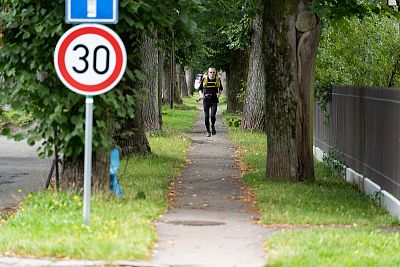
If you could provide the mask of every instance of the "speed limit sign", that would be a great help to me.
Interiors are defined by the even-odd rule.
[[[124,44],[117,34],[109,28],[105,26],[97,24],[82,24],[73,27],[63,34],[57,44],[54,54],[54,63],[57,74],[64,85],[76,93],[90,96],[102,94],[112,89],[121,79],[125,71],[127,58]]]

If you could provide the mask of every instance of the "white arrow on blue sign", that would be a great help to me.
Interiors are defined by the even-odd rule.
[[[66,0],[66,23],[72,24],[81,23],[93,23],[112,24],[116,24],[118,21],[118,0]]]

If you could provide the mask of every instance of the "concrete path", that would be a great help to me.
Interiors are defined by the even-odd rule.
[[[175,184],[177,195],[172,207],[166,215],[156,224],[160,242],[155,249],[153,258],[150,262],[137,261],[97,261],[17,258],[9,257],[0,257],[0,266],[138,266],[142,267],[193,266],[231,267],[235,266],[244,267],[257,267],[265,265],[265,253],[263,248],[266,237],[275,230],[264,228],[256,224],[254,219],[258,216],[252,209],[251,205],[243,201],[246,197],[244,186],[239,179],[241,172],[234,156],[236,149],[225,137],[226,129],[221,123],[222,119],[219,115],[216,123],[217,135],[210,137],[206,137],[203,123],[204,117],[200,115],[190,135],[194,145],[188,156],[191,163],[186,166],[180,178]]]
[[[29,146],[25,141],[15,142],[0,135],[0,211],[17,205],[22,195],[43,189],[51,163],[51,159],[40,159],[37,155],[36,148]]]
[[[204,122],[204,115],[200,115],[190,135],[194,146],[189,153],[188,157],[191,163],[187,165],[180,178],[175,184],[177,197],[170,210],[157,224],[157,230],[160,242],[156,249],[152,263],[167,266],[242,266],[248,267],[265,265],[265,253],[263,247],[266,236],[271,233],[272,229],[267,229],[255,224],[256,213],[252,211],[252,206],[242,200],[246,198],[243,185],[239,180],[241,173],[240,169],[235,160],[234,153],[236,149],[224,136],[227,130],[221,122],[222,118],[218,115],[216,127],[217,134],[211,137],[206,137]]]

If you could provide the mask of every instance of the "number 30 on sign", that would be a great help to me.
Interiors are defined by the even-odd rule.
[[[106,92],[112,89],[121,79],[125,71],[127,58],[125,47],[122,41],[116,33],[107,27],[99,24],[82,24],[72,28],[65,33],[63,35],[58,42],[54,54],[54,63],[57,74],[62,82],[70,89],[75,92],[84,95],[98,95]]]

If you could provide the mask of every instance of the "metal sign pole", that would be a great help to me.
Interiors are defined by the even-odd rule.
[[[83,211],[83,218],[86,225],[90,225],[90,206],[91,184],[91,180],[92,158],[92,137],[93,115],[93,96],[86,96],[86,103],[85,126],[85,140],[84,163],[84,188]]]

